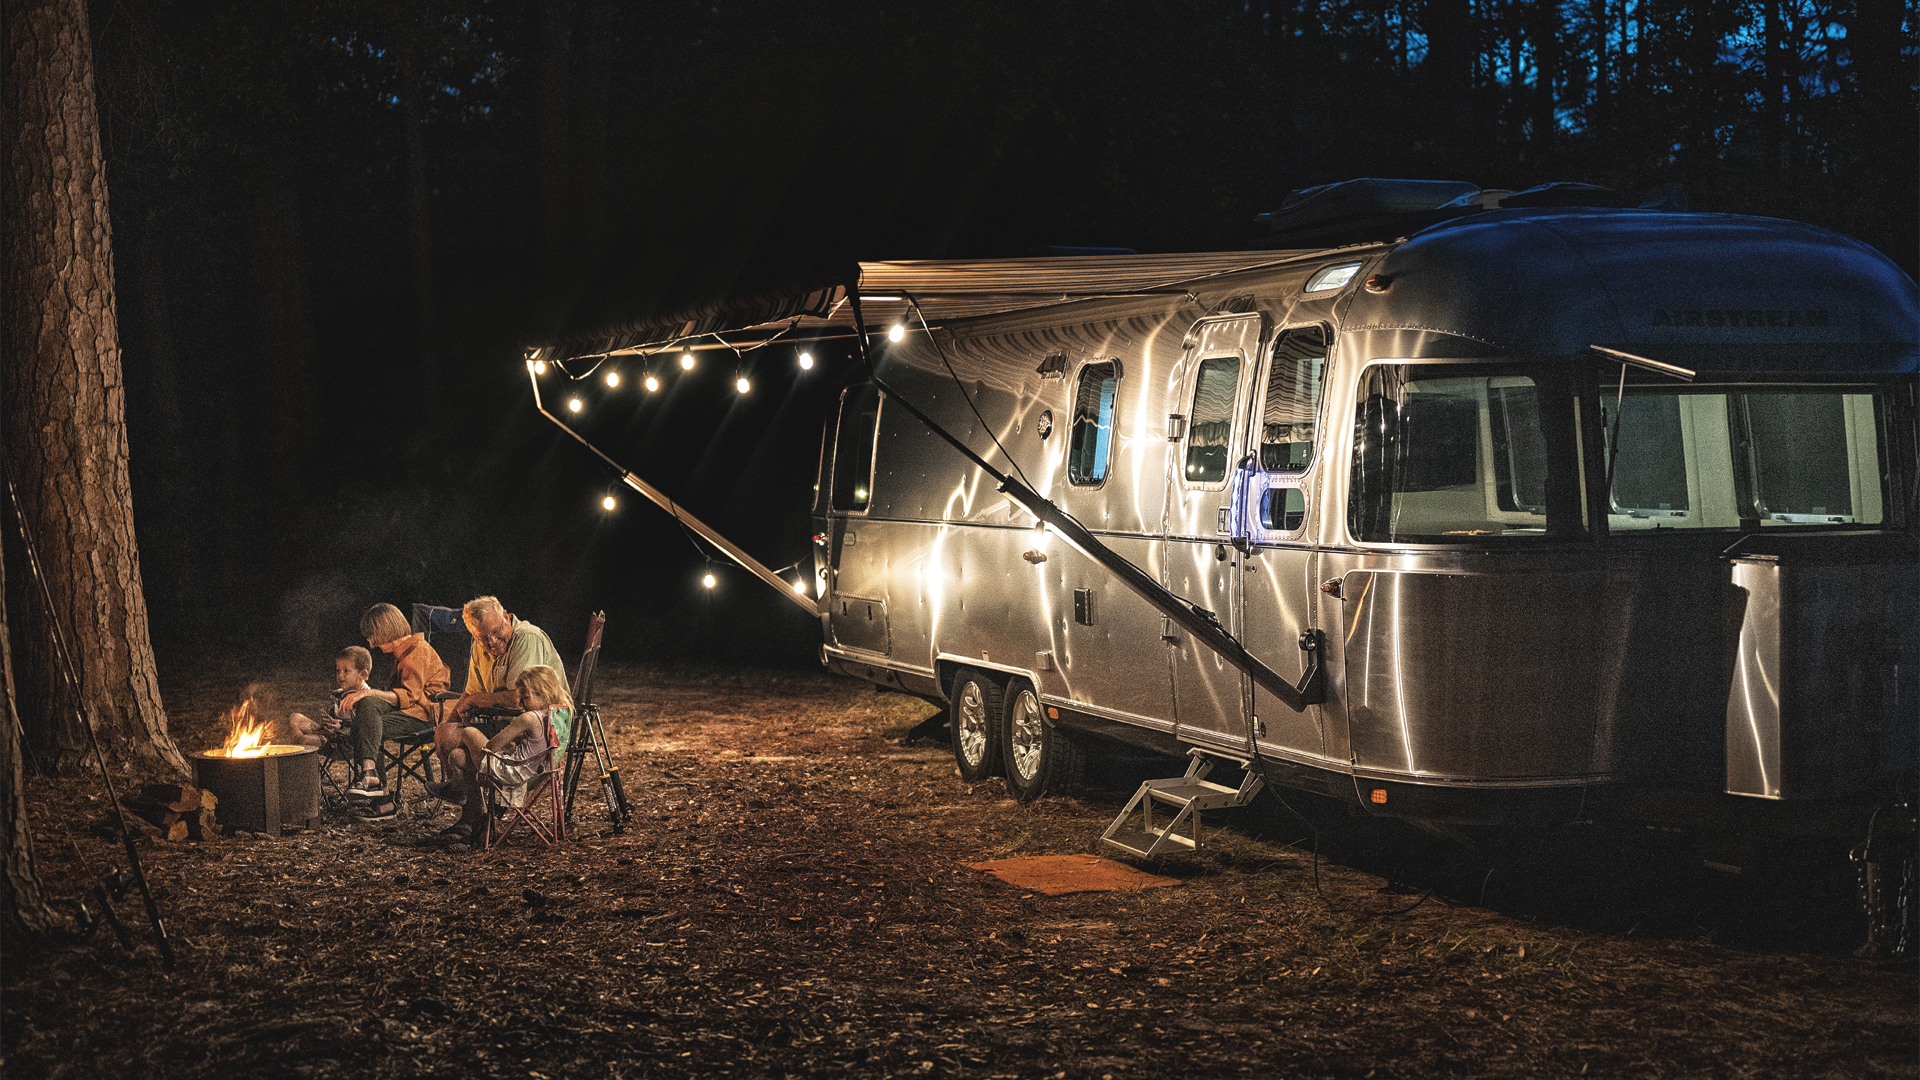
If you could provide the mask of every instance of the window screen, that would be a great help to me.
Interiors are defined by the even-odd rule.
[[[1205,358],[1201,361],[1188,425],[1185,464],[1185,479],[1190,483],[1217,483],[1223,481],[1228,472],[1232,424],[1237,399],[1240,359],[1234,356]]]
[[[1274,346],[1262,414],[1260,457],[1262,467],[1271,472],[1304,472],[1312,463],[1322,381],[1327,352],[1326,333],[1320,326],[1285,331]]]
[[[1069,432],[1068,461],[1068,476],[1070,483],[1083,486],[1100,484],[1107,478],[1112,455],[1116,396],[1119,373],[1117,364],[1108,361],[1086,365],[1080,373]]]

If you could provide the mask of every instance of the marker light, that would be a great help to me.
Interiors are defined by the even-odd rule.
[[[602,501],[603,510],[611,511],[616,508],[616,500],[614,496],[607,494]]]
[[[717,578],[713,573],[709,572],[704,575],[702,581],[703,586],[708,589],[714,588],[717,583]]]
[[[749,380],[746,376],[741,376],[736,379],[735,385],[737,392],[743,395],[748,394],[752,388]]]
[[[810,352],[801,352],[798,357],[798,365],[803,370],[811,370],[814,365],[814,360]]]
[[[691,371],[695,365],[694,355],[690,351],[686,351],[681,354],[679,363],[683,370]]]
[[[536,375],[544,375],[546,372],[546,365],[544,360],[534,361],[532,366]]]
[[[888,330],[888,338],[890,342],[898,342],[904,339],[905,333],[905,327],[901,324],[895,324]]]
[[[583,408],[582,403],[580,399],[576,397],[569,400],[568,407],[570,411],[578,413]]]
[[[609,371],[606,375],[605,380],[608,387],[613,388],[618,387],[620,381],[620,377],[618,371]]]

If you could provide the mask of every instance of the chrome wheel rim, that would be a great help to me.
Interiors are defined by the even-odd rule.
[[[962,684],[959,696],[959,707],[957,711],[957,728],[955,735],[961,756],[970,767],[977,766],[983,761],[987,744],[988,721],[984,699],[978,684],[970,680]]]
[[[1023,781],[1031,781],[1039,770],[1044,738],[1037,699],[1030,691],[1022,691],[1016,699],[1011,718],[1009,737],[1012,766]]]

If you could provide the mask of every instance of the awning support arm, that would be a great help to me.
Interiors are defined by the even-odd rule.
[[[818,600],[795,591],[790,583],[681,507],[672,499],[634,475],[544,407],[537,376],[529,360],[528,371],[537,410],[616,471],[624,485],[654,502],[681,524],[697,533],[741,566],[812,616],[818,617],[820,611]]]
[[[876,388],[998,483],[998,488],[1083,554],[1097,562],[1158,611],[1298,713],[1326,699],[1321,667],[1322,653],[1317,635],[1302,637],[1302,649],[1307,652],[1307,668],[1296,686],[1246,650],[1212,615],[1181,599],[1136,565],[1110,549],[1080,523],[1020,481],[999,470],[880,379],[868,349],[865,333],[855,335],[860,357]],[[850,290],[856,326],[864,328],[857,290]]]

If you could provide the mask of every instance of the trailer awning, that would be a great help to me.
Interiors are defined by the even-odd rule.
[[[564,332],[535,345],[561,357],[649,351],[671,347],[727,347],[709,335],[726,335],[731,345],[749,345],[758,339],[791,332],[806,336],[855,330],[850,290],[857,290],[867,326],[883,326],[910,317],[910,300],[929,323],[1104,297],[1187,290],[1189,285],[1220,274],[1299,261],[1331,253],[1334,248],[1140,255],[1092,255],[980,260],[922,260],[863,262],[848,265],[842,273],[796,278],[789,286],[744,293],[597,328]]]

